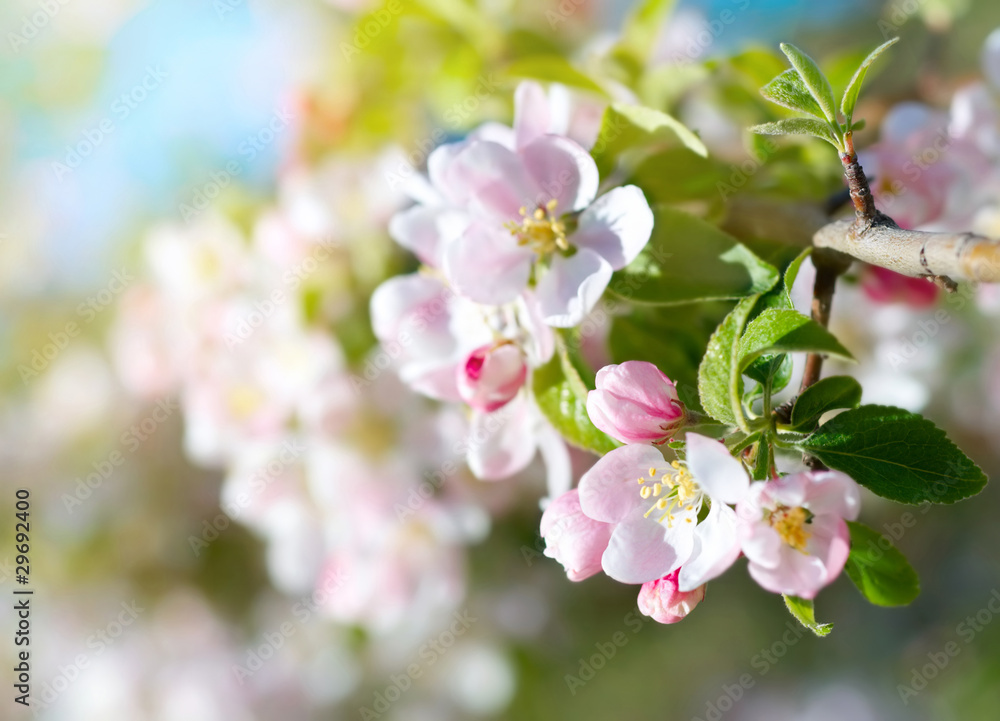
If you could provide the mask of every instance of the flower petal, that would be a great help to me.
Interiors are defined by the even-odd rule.
[[[860,494],[857,484],[846,474],[836,471],[816,472],[808,473],[809,481],[806,486],[804,504],[810,511],[818,516],[830,514],[848,520],[856,519],[860,509]]]
[[[492,413],[473,413],[469,436],[469,446],[467,454],[467,462],[474,475],[481,480],[498,480],[507,478],[524,469],[535,456],[537,449],[528,401],[520,395],[502,408]]]
[[[736,505],[745,496],[749,486],[749,479],[741,461],[732,456],[724,444],[697,434],[690,433],[686,435],[687,449],[687,462],[689,470],[701,488],[714,500]]]
[[[641,189],[633,185],[613,189],[599,198],[581,213],[577,230],[571,236],[571,243],[578,247],[590,248],[607,260],[615,270],[621,269],[637,257],[650,239],[654,223],[653,213]]]
[[[535,434],[538,450],[546,467],[547,488],[548,498],[556,498],[571,488],[573,480],[571,461],[568,448],[561,435],[547,422],[540,420],[536,425]]]
[[[690,524],[684,524],[668,529],[653,519],[644,517],[645,510],[641,507],[633,510],[627,518],[616,526],[602,559],[602,567],[609,576],[622,583],[639,584],[659,579],[675,570],[686,561],[691,551],[693,533],[690,529]]]
[[[611,279],[614,270],[605,260],[591,250],[581,249],[571,257],[553,256],[551,266],[539,280],[536,291],[543,318],[547,324],[556,327],[572,327],[578,325],[599,300]]]
[[[597,461],[592,468],[582,476],[579,486],[581,507],[584,513],[593,519],[606,522],[620,522],[639,506],[646,507],[640,496],[639,478],[648,476],[649,468],[663,467],[664,459],[659,450],[650,445],[630,445],[615,449]]]
[[[389,234],[402,246],[410,250],[424,263],[435,268],[441,265],[443,248],[463,234],[471,221],[465,212],[451,209],[419,205],[392,216],[389,225]]]
[[[547,134],[533,141],[519,151],[527,172],[540,192],[520,205],[543,206],[552,199],[557,200],[556,213],[560,215],[581,210],[592,203],[598,190],[599,176],[596,164],[590,155],[580,146],[568,138]]]
[[[517,140],[517,148],[523,148],[539,137],[549,132],[550,120],[549,104],[545,91],[539,83],[531,81],[526,81],[519,84],[514,95],[514,120],[513,125]]]
[[[681,568],[679,576],[679,589],[683,592],[692,591],[710,580],[719,576],[733,564],[740,554],[740,543],[737,531],[737,518],[734,510],[722,503],[714,503],[708,515],[695,529],[691,555]]]
[[[540,189],[526,168],[523,157],[500,144],[489,141],[476,141],[469,144],[452,162],[449,172],[450,179],[470,189],[471,208],[474,214],[501,227],[507,221],[521,222],[520,208],[536,206],[541,195]]]
[[[444,271],[449,281],[457,292],[476,302],[491,305],[497,305],[512,301],[526,288],[530,274],[533,255],[530,251],[518,246],[509,233],[499,228],[494,229],[481,223],[476,223],[469,227],[464,234],[445,248],[444,257]]]

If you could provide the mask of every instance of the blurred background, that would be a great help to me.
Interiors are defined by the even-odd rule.
[[[864,520],[894,538],[923,579],[923,594],[907,609],[874,609],[842,577],[818,598],[817,614],[836,628],[825,640],[802,635],[776,597],[761,591],[739,567],[712,584],[703,606],[677,626],[652,623],[635,610],[635,590],[601,576],[570,584],[538,535],[541,469],[495,484],[472,479],[451,443],[465,432],[462,414],[415,397],[386,372],[367,321],[368,298],[379,281],[416,265],[385,233],[387,219],[408,203],[403,189],[434,145],[459,138],[486,119],[510,121],[512,89],[533,57],[560,55],[584,70],[599,66],[631,6],[619,0],[7,0],[0,8],[0,440],[2,528],[12,529],[15,488],[31,491],[32,676],[35,710],[17,707],[5,680],[0,717],[79,720],[422,719],[993,719],[1000,704],[1000,629],[988,604],[1000,595],[1000,490],[951,507],[905,508],[866,496]],[[913,226],[1000,231],[995,157],[943,161],[911,183],[905,165],[928,147],[929,127],[975,134],[984,147],[1000,136],[995,107],[974,100],[1000,88],[1000,66],[989,62],[1000,6],[988,0],[843,1],[709,0],[680,2],[656,33],[655,64],[643,100],[674,112],[701,133],[716,155],[759,190],[789,188],[817,200],[840,188],[836,156],[803,144],[793,166],[781,153],[761,159],[742,128],[763,118],[752,101],[752,62],[787,39],[841,70],[889,36],[903,37],[872,81],[858,114],[869,121],[860,141],[884,195]],[[878,285],[859,269],[836,296],[833,326],[858,357],[867,401],[902,405],[932,418],[993,477],[1000,468],[1000,294],[969,288],[946,298]],[[13,543],[0,544],[0,581],[13,589]],[[15,647],[4,642],[0,657],[10,670]],[[5,609],[5,640],[15,617]]]

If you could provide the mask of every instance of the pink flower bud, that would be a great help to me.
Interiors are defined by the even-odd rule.
[[[545,511],[541,519],[540,532],[546,543],[545,555],[558,561],[565,569],[570,581],[580,581],[593,575],[602,569],[602,556],[609,543],[614,524],[595,521],[584,514],[581,509],[578,490],[573,489],[556,498]]]
[[[662,443],[673,435],[685,422],[685,408],[679,400],[674,383],[653,364],[640,361],[629,361],[618,365],[610,365],[601,369],[596,376],[597,389],[589,393],[587,403],[588,414],[595,426],[609,435],[625,443]]]
[[[482,346],[473,351],[457,369],[457,382],[459,393],[464,401],[475,410],[489,413],[501,408],[513,399],[525,382],[528,370],[523,352],[517,345],[509,342],[503,342],[496,344]]]
[[[642,584],[638,599],[638,608],[643,614],[652,618],[659,623],[670,624],[678,622],[688,615],[704,598],[706,585],[702,585],[690,592],[679,592],[678,587],[678,577],[680,569],[660,579]]]
[[[939,289],[925,278],[911,278],[877,266],[865,266],[861,274],[861,286],[868,298],[877,303],[883,304],[901,302],[916,308],[925,308],[936,304]]]

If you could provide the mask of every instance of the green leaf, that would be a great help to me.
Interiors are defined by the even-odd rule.
[[[708,156],[707,148],[698,136],[679,121],[666,113],[645,106],[616,103],[608,107],[604,113],[600,130],[591,152],[603,178],[613,169],[621,154],[627,151],[655,151],[678,141],[685,147],[703,158]]]
[[[797,71],[793,69],[789,69],[779,75],[766,85],[761,88],[760,93],[768,100],[784,107],[811,115],[821,121],[824,116],[824,112],[806,87]]]
[[[586,400],[589,389],[581,374],[579,360],[575,361],[563,338],[560,334],[556,340],[556,351],[550,361],[533,372],[532,379],[532,388],[537,404],[545,416],[567,441],[574,445],[601,455],[606,454],[618,446],[615,441],[595,427],[589,418],[586,408]]]
[[[770,352],[816,352],[834,355],[853,360],[851,355],[830,332],[811,319],[794,310],[788,309],[769,309],[764,311],[748,325],[741,341],[739,370],[742,371],[753,359]]]
[[[793,596],[783,595],[786,607],[793,617],[794,617],[804,626],[812,631],[816,636],[823,637],[827,636],[833,629],[833,624],[820,624],[816,622],[815,617],[813,601]]]
[[[688,407],[700,410],[697,388],[698,367],[712,333],[730,309],[723,303],[693,305],[682,313],[666,313],[657,307],[636,306],[630,314],[614,316],[608,338],[608,346],[613,364],[631,360],[641,360],[655,364],[675,383],[680,400]]]
[[[831,123],[836,124],[836,104],[830,84],[825,76],[811,57],[804,53],[795,46],[788,43],[782,43],[780,47],[802,79],[806,87],[819,105],[826,119]]]
[[[848,521],[851,540],[851,549],[845,568],[846,573],[865,598],[873,604],[881,606],[899,606],[908,605],[919,595],[920,587],[918,576],[902,553],[895,548],[889,540],[874,530],[860,523]]]
[[[676,0],[644,0],[637,4],[624,22],[620,39],[613,52],[617,55],[625,55],[639,68],[643,67],[647,62],[666,18],[676,3]]]
[[[928,420],[902,409],[887,406],[868,405],[839,414],[798,444],[803,451],[816,457],[830,468],[842,471],[877,495],[902,503],[917,504],[922,502],[951,503],[980,493],[987,480],[983,471],[946,437],[945,433]]]
[[[748,129],[754,133],[766,135],[784,135],[788,134],[809,135],[825,140],[839,149],[841,145],[828,124],[813,118],[789,118],[753,126]]]
[[[819,381],[805,390],[796,400],[791,413],[791,426],[796,429],[804,429],[818,422],[822,415],[830,410],[855,408],[861,403],[862,388],[854,378],[847,376],[830,376]]]
[[[669,305],[708,300],[734,299],[769,290],[778,280],[778,270],[761,260],[737,240],[713,225],[681,210],[667,206],[656,208],[653,234],[648,244],[634,261],[613,275],[609,288],[614,295],[639,303]]]
[[[699,155],[685,147],[674,147],[647,157],[640,163],[626,182],[640,186],[651,204],[675,203],[694,200],[714,199],[718,197],[717,183],[725,182],[734,172],[731,166]]]
[[[788,300],[789,308],[794,307],[791,298],[793,287],[803,263],[811,254],[813,248],[807,248],[800,253],[795,259],[791,261],[785,271],[783,284],[785,293]]]
[[[861,87],[868,69],[881,54],[899,40],[898,36],[882,44],[868,55],[855,72],[847,86],[841,102],[841,110],[846,119],[846,127],[852,127],[853,114],[860,92]]]
[[[740,427],[744,431],[749,432],[742,410],[742,378],[738,364],[741,335],[748,318],[760,295],[752,295],[740,301],[733,310],[722,322],[710,339],[698,371],[698,387],[702,406],[708,414],[721,422]]]
[[[539,55],[516,60],[505,69],[508,76],[529,78],[549,82],[554,82],[592,92],[605,96],[605,91],[596,81],[573,66],[570,62],[560,55]]]

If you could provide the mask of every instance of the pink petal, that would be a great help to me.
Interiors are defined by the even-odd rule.
[[[644,517],[645,510],[640,507],[635,509],[620,523],[616,526],[602,559],[602,565],[605,573],[619,582],[633,584],[645,583],[663,577],[680,567],[687,559],[691,551],[692,539],[691,524],[676,526],[671,530],[652,519]]]
[[[542,420],[536,424],[535,437],[539,451],[546,468],[546,483],[548,498],[555,498],[571,488],[573,480],[572,466],[568,447],[560,434],[547,422]]]
[[[389,224],[390,235],[401,245],[410,250],[424,263],[432,267],[440,267],[442,260],[442,250],[447,244],[461,236],[469,224],[469,218],[465,213],[455,210],[418,205],[393,216]]]
[[[497,305],[512,301],[526,288],[530,273],[533,256],[531,251],[519,246],[509,232],[498,227],[494,229],[481,223],[476,223],[468,228],[462,237],[449,244],[445,250],[444,259],[445,274],[456,291],[476,302],[491,305]]]
[[[637,600],[637,604],[640,612],[662,624],[670,624],[678,622],[688,615],[704,598],[705,594],[704,585],[690,592],[681,592],[678,587],[678,572],[676,571],[660,579],[643,584]]]
[[[818,516],[830,514],[848,520],[856,520],[860,509],[860,492],[856,483],[846,474],[837,471],[809,472],[809,481],[806,485],[804,506]]]
[[[614,526],[592,520],[581,512],[577,490],[571,490],[557,497],[546,510],[541,519],[540,532],[546,543],[545,555],[555,559],[563,565],[570,581],[580,581],[601,571],[602,556],[609,543]]]
[[[553,135],[546,135],[535,140],[519,150],[525,168],[539,192],[521,205],[542,207],[551,200],[557,200],[555,213],[559,215],[577,211],[587,207],[594,199],[598,190],[599,176],[596,164],[590,155],[580,146],[567,138]]]
[[[819,589],[824,585],[826,574],[823,564],[819,559],[799,552],[787,545],[783,545],[780,554],[781,558],[775,568],[767,568],[751,562],[748,567],[750,574],[759,585],[771,592],[797,596],[808,599],[814,598]]]
[[[518,148],[523,148],[540,136],[549,132],[550,118],[548,99],[542,86],[536,82],[526,81],[519,84],[514,94],[514,129],[517,139],[516,144]]]
[[[697,434],[689,433],[686,438],[687,446],[687,461],[688,467],[697,483],[714,501],[735,504],[742,500],[749,487],[749,479],[741,461],[732,456],[724,444]]]
[[[599,198],[581,214],[577,230],[572,234],[570,241],[574,246],[592,249],[607,260],[615,270],[621,269],[637,257],[650,239],[654,223],[653,213],[641,189],[636,186],[630,185],[613,189]]]
[[[500,227],[507,221],[521,221],[520,208],[535,208],[541,195],[539,187],[525,167],[524,160],[520,155],[497,143],[486,141],[476,141],[469,144],[454,160],[450,169],[451,179],[469,188],[473,212]]]
[[[600,459],[581,479],[579,486],[581,505],[584,513],[596,520],[607,522],[620,522],[639,506],[648,507],[640,495],[639,477],[644,477],[649,481],[649,468],[662,469],[665,465],[664,458],[657,448],[647,445],[631,445],[615,449]]]
[[[694,533],[694,541],[691,555],[681,568],[679,578],[679,590],[686,592],[692,591],[725,572],[735,561],[740,553],[740,542],[737,531],[737,517],[732,509],[722,503],[715,503],[704,521],[698,524]]]
[[[578,325],[599,301],[611,278],[613,270],[605,260],[591,250],[580,249],[569,258],[557,254],[553,256],[551,265],[539,281],[536,290],[541,312],[546,323],[555,327],[572,327]]]
[[[473,413],[468,443],[467,462],[474,475],[481,480],[498,480],[510,477],[525,468],[535,456],[537,446],[534,440],[532,420],[527,402],[523,397],[518,397],[499,410],[492,413]]]

